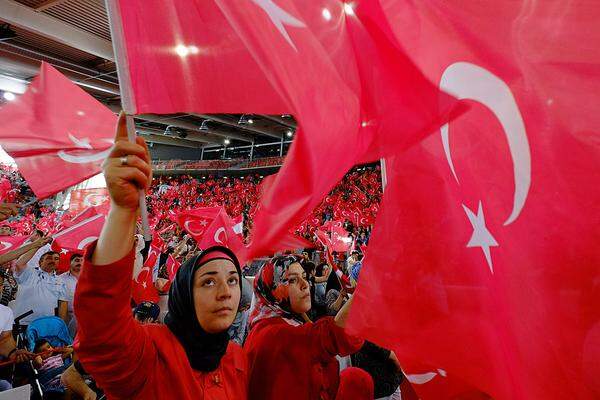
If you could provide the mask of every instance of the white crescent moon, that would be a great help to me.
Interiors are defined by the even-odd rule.
[[[139,283],[138,279],[141,274],[144,270],[148,271],[149,274],[150,272],[150,268],[143,266],[145,267],[142,267],[136,276],[135,275],[134,281],[139,284]]]
[[[196,222],[194,221],[185,221],[184,224],[184,228],[191,234],[195,236],[199,236],[203,234],[204,234],[205,230],[195,231],[189,227],[189,224],[192,222]]]
[[[220,240],[219,237],[221,233],[225,233],[225,237],[227,238],[227,236],[225,232],[225,228],[223,227],[222,227],[218,229],[217,230],[214,235],[214,241],[217,243],[223,244],[223,241]]]
[[[531,183],[531,159],[530,148],[523,119],[512,92],[506,83],[489,71],[479,66],[466,62],[457,62],[448,66],[441,77],[440,89],[447,91],[461,99],[468,99],[476,101],[482,104],[492,111],[500,123],[506,136],[508,143],[514,167],[514,181],[515,187],[513,209],[503,225],[508,225],[517,219],[524,206]],[[441,127],[441,133],[444,150],[451,170],[457,182],[459,182],[452,160],[449,143],[448,124]]]
[[[95,194],[91,193],[93,194],[88,194],[84,199],[84,206],[88,207],[91,206],[96,206],[100,205],[106,201],[107,200],[107,196],[99,194]],[[97,200],[96,197],[100,197],[100,201]]]
[[[99,238],[96,236],[92,236],[84,239],[78,244],[77,249],[81,250],[88,244]]]
[[[86,150],[74,150],[71,152],[62,150],[57,152],[57,156],[66,162],[79,164],[95,162],[103,160],[107,157],[112,149],[110,148],[103,151],[97,152]],[[108,139],[103,139],[104,142],[112,143],[112,140]]]
[[[439,374],[442,377],[446,377],[446,371],[438,368],[437,372],[430,372],[419,374],[406,374],[408,381],[414,384],[424,384],[430,381],[434,378]]]

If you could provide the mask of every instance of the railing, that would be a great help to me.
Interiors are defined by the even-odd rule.
[[[158,170],[226,170],[235,168],[236,169],[248,169],[281,166],[283,162],[284,157],[268,157],[250,161],[238,159],[230,160],[181,160],[153,161],[152,163],[153,169]]]

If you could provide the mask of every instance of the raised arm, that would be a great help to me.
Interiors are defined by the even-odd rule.
[[[16,269],[15,271],[17,275],[20,274],[31,264],[30,261],[35,258],[36,254],[41,257],[42,254],[37,254],[44,246],[52,241],[52,238],[48,237],[40,239],[33,243],[42,243],[38,246],[36,245],[19,257],[16,263]],[[49,251],[49,246],[47,246],[47,247]],[[39,260],[39,257],[36,259]]]
[[[79,345],[77,349],[81,362],[89,373],[93,375],[101,387],[121,398],[131,398],[142,388],[156,358],[155,350],[142,327],[134,321],[130,308],[131,280],[134,259],[133,242],[138,201],[139,189],[148,187],[152,178],[148,150],[143,140],[139,137],[136,143],[128,143],[124,116],[120,115],[114,147],[102,167],[111,199],[111,209],[96,245],[88,255],[77,286],[74,309],[78,322]]]
[[[43,238],[36,241],[20,247],[14,250],[8,252],[4,254],[0,255],[0,265],[8,262],[20,257],[26,253],[32,252],[28,259],[25,261],[25,265],[33,256],[38,249],[47,243],[50,238]]]

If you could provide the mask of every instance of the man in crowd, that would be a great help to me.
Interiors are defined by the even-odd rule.
[[[73,338],[77,330],[77,326],[73,311],[73,300],[76,287],[83,263],[83,255],[75,253],[70,256],[70,270],[60,275],[59,278],[63,283],[65,287],[68,312],[68,322],[69,332]]]
[[[58,316],[68,324],[68,301],[66,295],[65,283],[55,273],[60,260],[59,253],[51,251],[48,243],[33,254],[34,249],[20,257],[15,266],[15,275],[19,288],[13,307],[14,315],[20,315],[33,309],[33,314],[23,319],[23,324],[28,324],[39,317],[55,315],[55,308],[58,308]]]

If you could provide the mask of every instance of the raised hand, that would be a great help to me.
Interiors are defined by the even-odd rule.
[[[150,186],[152,178],[152,173],[148,148],[143,138],[137,137],[135,143],[128,142],[125,114],[122,112],[119,117],[115,139],[115,145],[103,165],[103,170],[113,207],[118,207],[134,211],[138,209],[139,199],[139,189],[145,189]]]

